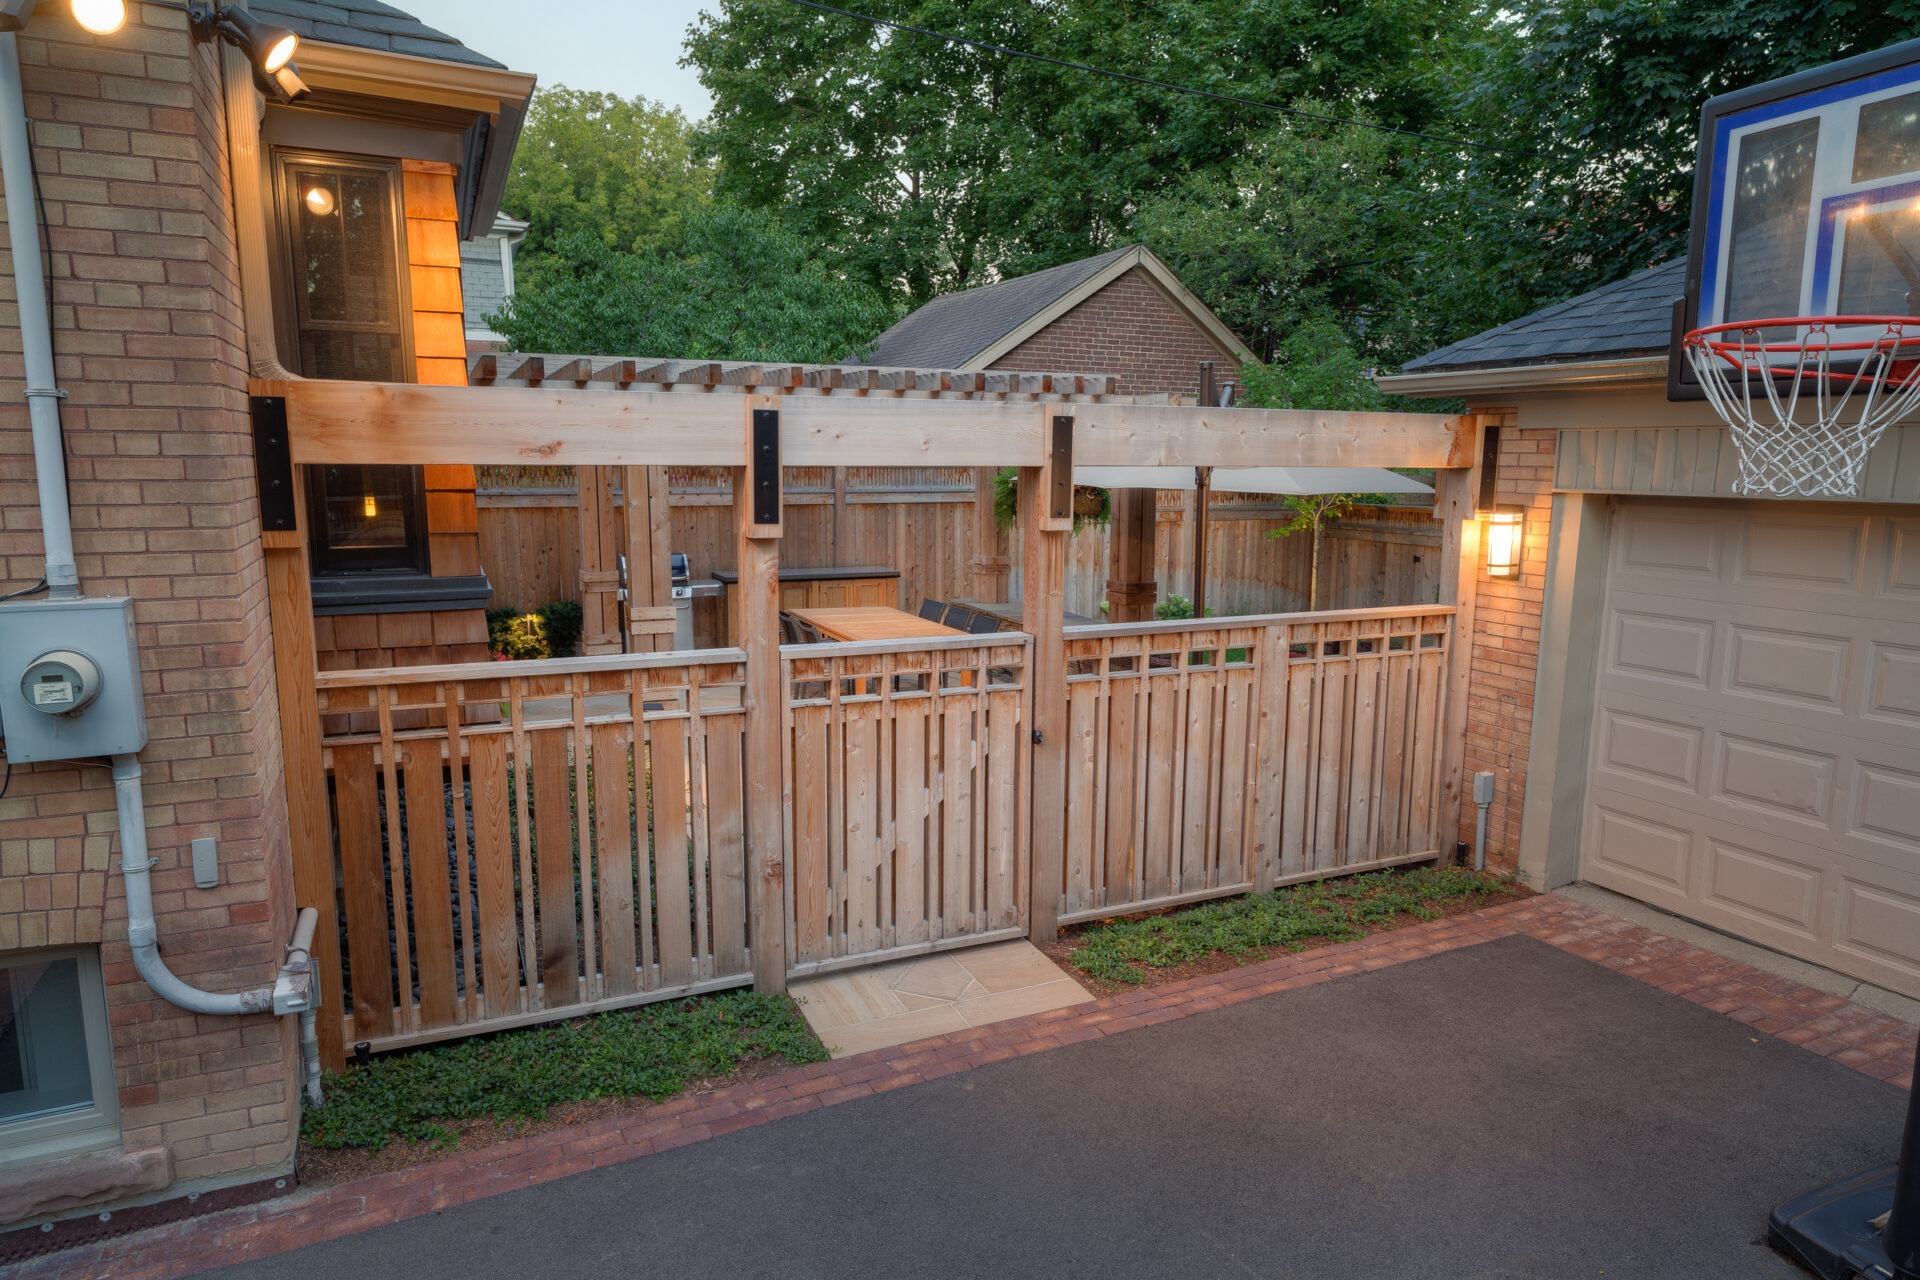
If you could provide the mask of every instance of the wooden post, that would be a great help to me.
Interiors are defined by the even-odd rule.
[[[995,468],[975,468],[975,488],[973,530],[973,550],[970,562],[973,598],[993,604],[1006,601],[1010,569],[1010,559],[1007,553],[1005,532],[1000,529],[995,511],[994,492]]]
[[[745,713],[745,828],[750,946],[755,987],[762,991],[785,991],[787,963],[783,792],[784,704],[779,647],[779,549],[782,530],[776,505],[774,521],[755,523],[754,474],[771,467],[776,502],[779,491],[780,461],[777,442],[779,397],[748,395],[745,422],[751,466],[735,469],[733,489],[737,536],[737,586],[733,607],[739,646],[746,652]],[[755,456],[755,414],[773,414],[775,441],[772,457]]]
[[[1195,474],[1196,482],[1193,505],[1195,516],[1194,532],[1193,599],[1193,616],[1197,619],[1206,618],[1206,572],[1210,513],[1211,467],[1196,467]]]
[[[1106,584],[1107,620],[1113,623],[1151,621],[1157,597],[1155,540],[1157,519],[1158,491],[1149,489],[1120,489],[1112,492],[1113,517],[1110,528],[1110,576]]]
[[[1070,487],[1066,511],[1049,510],[1057,473],[1064,467],[1070,478],[1072,418],[1053,412],[1060,406],[1042,406],[1049,439],[1062,430],[1067,448],[1049,450],[1046,466],[1021,470],[1019,488],[1019,526],[1023,536],[1023,628],[1034,640],[1029,673],[1032,712],[1030,770],[1029,937],[1038,943],[1057,939],[1064,861],[1066,808],[1067,700],[1063,628],[1067,544],[1072,528]]]
[[[312,950],[322,998],[317,1026],[322,1064],[337,1070],[346,1064],[341,1019],[343,999],[334,867],[315,683],[316,658],[306,541],[302,530],[261,533],[269,590],[270,617],[296,907],[314,906],[320,914]]]
[[[1438,830],[1442,863],[1451,860],[1453,844],[1461,838],[1463,813],[1471,788],[1465,773],[1465,744],[1475,622],[1475,609],[1480,571],[1482,528],[1475,511],[1480,478],[1480,452],[1476,441],[1470,455],[1476,460],[1472,467],[1437,470],[1435,515],[1442,525],[1439,603],[1456,607],[1450,645],[1446,698]]]

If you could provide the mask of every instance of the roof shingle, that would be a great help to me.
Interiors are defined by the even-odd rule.
[[[1403,374],[1570,362],[1667,352],[1670,338],[1672,302],[1685,291],[1686,259],[1682,257],[1434,351],[1402,366]]]
[[[430,27],[401,10],[377,0],[251,0],[250,12],[293,30],[304,39],[481,66],[500,68],[506,65],[469,49],[454,37]]]
[[[1130,251],[1131,245],[1064,265],[936,297],[898,322],[877,339],[865,363],[893,367],[960,368],[982,351],[1028,321]]]

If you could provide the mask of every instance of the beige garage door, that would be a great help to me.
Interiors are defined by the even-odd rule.
[[[1753,940],[1920,997],[1920,511],[1898,508],[1622,500],[1613,525],[1582,845],[1583,878]]]

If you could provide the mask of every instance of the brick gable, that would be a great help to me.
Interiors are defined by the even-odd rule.
[[[1201,360],[1213,360],[1222,379],[1235,376],[1239,362],[1171,302],[1143,269],[1135,266],[990,365],[992,369],[1047,370],[1112,374],[1120,380],[1116,391],[1123,394],[1196,393]]]

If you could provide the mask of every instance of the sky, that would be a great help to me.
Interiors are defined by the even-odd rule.
[[[678,67],[685,32],[703,8],[718,9],[717,0],[552,0],[531,8],[522,0],[396,0],[397,5],[421,20],[516,70],[534,73],[542,86],[564,84],[571,88],[612,92],[626,98],[640,95],[681,108],[691,120],[705,116],[711,101],[692,70]]]

